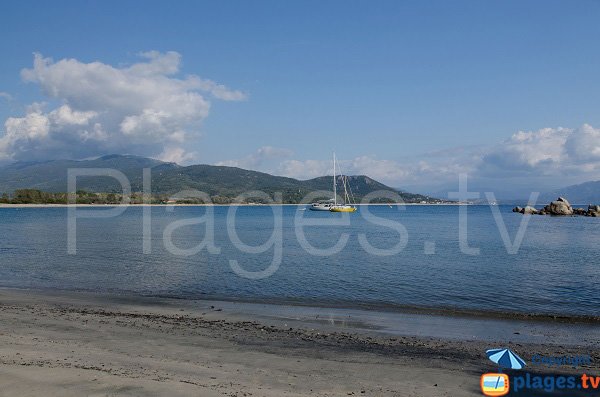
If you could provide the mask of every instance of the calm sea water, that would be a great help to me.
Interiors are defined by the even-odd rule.
[[[274,248],[261,253],[242,252],[232,241],[227,229],[228,207],[214,207],[215,244],[221,251],[217,254],[204,250],[191,256],[173,255],[163,245],[163,232],[171,222],[202,216],[207,209],[200,207],[178,207],[170,212],[163,207],[151,207],[151,253],[143,254],[142,207],[131,207],[115,218],[77,220],[77,255],[67,253],[67,208],[0,208],[0,286],[117,292],[190,298],[244,299],[276,302],[297,301],[312,304],[372,305],[384,309],[403,305],[538,313],[597,315],[600,307],[600,218],[532,216],[517,255],[508,253],[490,208],[486,206],[468,206],[468,245],[481,249],[479,255],[464,255],[459,246],[459,208],[454,206],[409,206],[402,210],[385,206],[370,206],[370,212],[377,217],[402,224],[408,237],[406,248],[390,257],[367,252],[359,243],[358,234],[364,233],[371,245],[387,249],[398,243],[400,236],[397,230],[366,220],[360,212],[348,216],[350,225],[324,225],[303,228],[307,241],[320,248],[333,246],[343,233],[349,233],[349,243],[338,253],[328,256],[314,256],[301,247],[295,231],[295,215],[311,220],[339,218],[340,214],[299,211],[301,207],[285,206],[277,219],[269,207],[238,207],[234,226],[241,241],[249,245],[258,245],[270,240],[276,219],[282,226],[282,259],[278,270],[269,277],[257,281],[241,277],[232,270],[229,260],[236,260],[245,270],[256,271],[268,267],[274,256]],[[191,248],[205,237],[205,224],[178,227],[173,234],[173,243],[180,248]],[[509,207],[499,206],[512,242],[523,216],[511,213]]]

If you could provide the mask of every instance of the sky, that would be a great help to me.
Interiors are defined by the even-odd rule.
[[[331,154],[335,151],[346,174],[366,174],[393,187],[430,194],[454,190],[460,173],[468,174],[472,189],[495,191],[502,197],[515,197],[600,178],[600,1],[351,1],[174,1],[55,1],[51,2],[5,1],[0,7],[0,162],[90,158],[113,153],[142,155],[185,164],[203,163],[236,166],[304,179],[331,173]]]

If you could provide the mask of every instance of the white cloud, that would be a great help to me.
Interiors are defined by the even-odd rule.
[[[331,161],[317,160],[297,160],[294,159],[283,161],[274,172],[280,175],[298,179],[309,179],[325,175],[332,175],[333,166]]]
[[[394,187],[400,187],[406,184],[419,184],[423,182],[430,184],[441,183],[451,178],[455,178],[459,173],[472,171],[473,164],[463,158],[440,156],[429,160],[425,154],[422,159],[412,158],[406,158],[399,160],[379,159],[373,156],[359,156],[349,160],[339,160],[337,173],[341,172],[347,175],[366,175],[378,181]],[[274,172],[278,174],[299,179],[308,179],[326,175],[333,175],[333,166],[331,160],[293,160],[284,160]]]
[[[589,180],[597,180],[600,170],[600,130],[586,124],[577,129],[561,128],[545,128],[535,131],[519,131],[506,140],[490,146],[462,146],[396,159],[381,159],[374,156],[363,155],[347,160],[340,160],[341,171],[348,175],[365,175],[393,187],[446,197],[446,191],[456,191],[459,174],[468,174],[470,189],[476,191],[496,191],[504,198],[527,197],[530,191],[544,191]],[[265,147],[250,155],[238,160],[223,161],[219,164],[237,166],[300,179],[308,179],[333,174],[332,160],[326,159],[295,159],[289,150]],[[275,163],[264,160],[270,152],[286,153]]]
[[[571,134],[570,134],[565,143],[565,149],[568,156],[572,161],[572,162],[577,164],[596,163],[600,162],[600,129],[594,129],[591,125],[585,124]]]
[[[166,162],[180,163],[184,163],[188,161],[193,159],[196,153],[188,153],[183,149],[179,147],[171,147],[169,148],[165,148],[163,152],[158,156],[158,160],[159,159]]]
[[[5,124],[7,137],[22,137],[26,139],[32,140],[45,137],[48,135],[50,123],[49,118],[45,115],[37,111],[28,113],[25,117],[19,118],[8,118]]]
[[[24,152],[36,145],[31,145],[32,142],[39,142],[46,138],[50,129],[50,121],[48,117],[37,110],[33,110],[27,113],[25,117],[17,118],[9,117],[5,123],[5,135],[0,140],[0,160],[10,159],[9,152],[13,147],[17,145],[25,147]]]
[[[263,146],[251,154],[242,158],[238,159],[220,161],[215,165],[237,167],[248,169],[254,169],[261,168],[265,162],[276,159],[287,158],[293,155],[293,153],[290,149],[280,148],[269,146]]]
[[[483,157],[481,173],[486,176],[501,177],[520,175],[537,176],[551,176],[562,177],[592,173],[600,168],[600,130],[586,124],[576,129],[562,128],[546,128],[535,131],[526,132],[520,131],[507,140],[493,148]],[[588,177],[597,179],[597,175],[591,175]]]
[[[12,100],[12,96],[9,94],[5,92],[0,91],[0,98],[4,98],[4,99],[9,101]]]
[[[546,128],[536,131],[532,131],[528,132],[520,131],[513,135],[508,139],[490,150],[483,158],[486,173],[492,174],[497,173],[501,174],[512,173],[545,172],[552,172],[553,169],[565,160],[566,154],[564,148],[567,138],[574,131],[566,128]]]
[[[351,169],[352,173],[361,174],[366,174],[375,179],[388,182],[405,180],[411,176],[412,169],[407,167],[397,161],[389,160],[383,160],[368,156],[360,156],[351,161]]]
[[[222,100],[231,101],[238,101],[247,99],[247,95],[239,91],[233,91],[222,85],[210,80],[193,77],[191,80],[193,80],[199,89],[210,93],[217,98]]]
[[[151,51],[140,54],[143,60],[128,67],[115,67],[98,61],[86,63],[73,59],[63,59],[56,62],[35,53],[33,68],[23,70],[21,74],[24,81],[38,84],[44,94],[54,102],[63,103],[55,109],[45,112],[38,106],[28,110],[25,116],[8,118],[5,123],[5,134],[0,139],[0,156],[14,160],[59,157],[82,158],[114,152],[166,157],[191,160],[191,155],[185,152],[184,142],[199,136],[199,129],[202,122],[209,114],[210,102],[206,95],[225,100],[244,100],[246,95],[209,80],[193,75],[182,78],[174,77],[180,72],[181,56],[175,52],[162,53]]]
[[[368,156],[360,156],[350,160],[338,159],[336,173],[338,174],[342,173],[348,175],[367,175],[380,181],[396,181],[403,180],[409,177],[411,170],[401,164],[400,162],[392,160],[383,160]],[[274,172],[278,174],[299,179],[308,179],[333,174],[333,165],[332,160],[317,160],[313,159],[305,160],[290,159],[282,162]]]
[[[71,109],[69,105],[64,105],[49,113],[50,118],[57,127],[72,125],[85,125],[89,124],[90,120],[97,116],[99,114],[94,111],[75,111]]]

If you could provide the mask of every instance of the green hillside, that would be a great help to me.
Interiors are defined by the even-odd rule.
[[[75,161],[61,160],[38,163],[15,163],[0,169],[0,192],[12,193],[18,189],[35,189],[47,192],[67,192],[67,169],[72,168],[106,168],[117,169],[128,177],[134,192],[142,192],[142,173],[144,168],[150,168],[152,173],[152,194],[166,199],[182,191],[194,189],[209,194],[214,202],[229,203],[238,195],[251,191],[263,191],[273,198],[276,193],[282,193],[283,203],[299,203],[308,193],[320,190],[328,192],[323,194],[321,198],[331,198],[332,180],[330,175],[303,181],[234,167],[203,165],[181,166],[152,159],[135,156],[111,155],[92,160]],[[397,191],[366,176],[348,176],[349,186],[357,201],[369,193],[380,190],[398,193],[405,202],[437,201],[425,196]],[[86,177],[77,179],[77,190],[101,193],[119,193],[122,189],[116,180],[106,177]],[[340,176],[337,185],[342,186]],[[383,202],[390,201],[384,198]]]
[[[75,161],[71,160],[58,160],[42,162],[19,162],[0,168],[0,192],[13,192],[18,189],[36,189],[48,192],[67,192],[67,170],[71,168],[108,168],[118,170],[127,176],[132,186],[132,191],[142,191],[142,169],[160,167],[169,169],[180,167],[172,163],[165,163],[158,160],[136,156],[124,155],[111,155],[92,160]],[[101,177],[79,177],[77,181],[77,188],[94,192],[107,192],[120,191],[120,185],[113,178]]]

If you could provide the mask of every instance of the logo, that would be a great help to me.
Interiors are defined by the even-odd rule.
[[[489,360],[499,365],[499,373],[487,373],[482,375],[480,379],[480,385],[483,394],[487,396],[503,396],[509,393],[510,389],[510,383],[508,375],[501,373],[503,368],[514,369],[519,370],[526,366],[526,362],[515,353],[507,348],[503,348],[499,349],[490,349],[485,352]]]
[[[514,370],[519,370],[525,367],[526,365],[525,361],[515,353],[509,349],[506,348],[502,349],[490,349],[486,351],[486,354],[489,359],[490,360],[495,363],[501,368],[513,369]]]
[[[480,383],[481,389],[484,395],[489,396],[503,396],[509,393],[510,388],[510,384],[508,374],[497,373],[486,373],[481,376]]]
[[[508,375],[502,373],[503,369],[521,370],[528,364],[514,352],[506,348],[501,349],[488,349],[486,354],[490,361],[498,365],[498,373],[487,373],[482,375],[480,379],[481,392],[486,396],[503,396],[509,393],[511,387],[516,394],[526,390],[550,393],[557,391],[570,390],[592,391],[596,393],[600,390],[600,376],[596,376],[585,374],[578,376],[550,375],[540,375],[522,371],[518,373],[513,373],[511,381]],[[548,357],[537,354],[532,357],[532,364],[553,366],[568,365],[575,367],[579,365],[592,363],[590,355],[578,356],[566,356]]]

